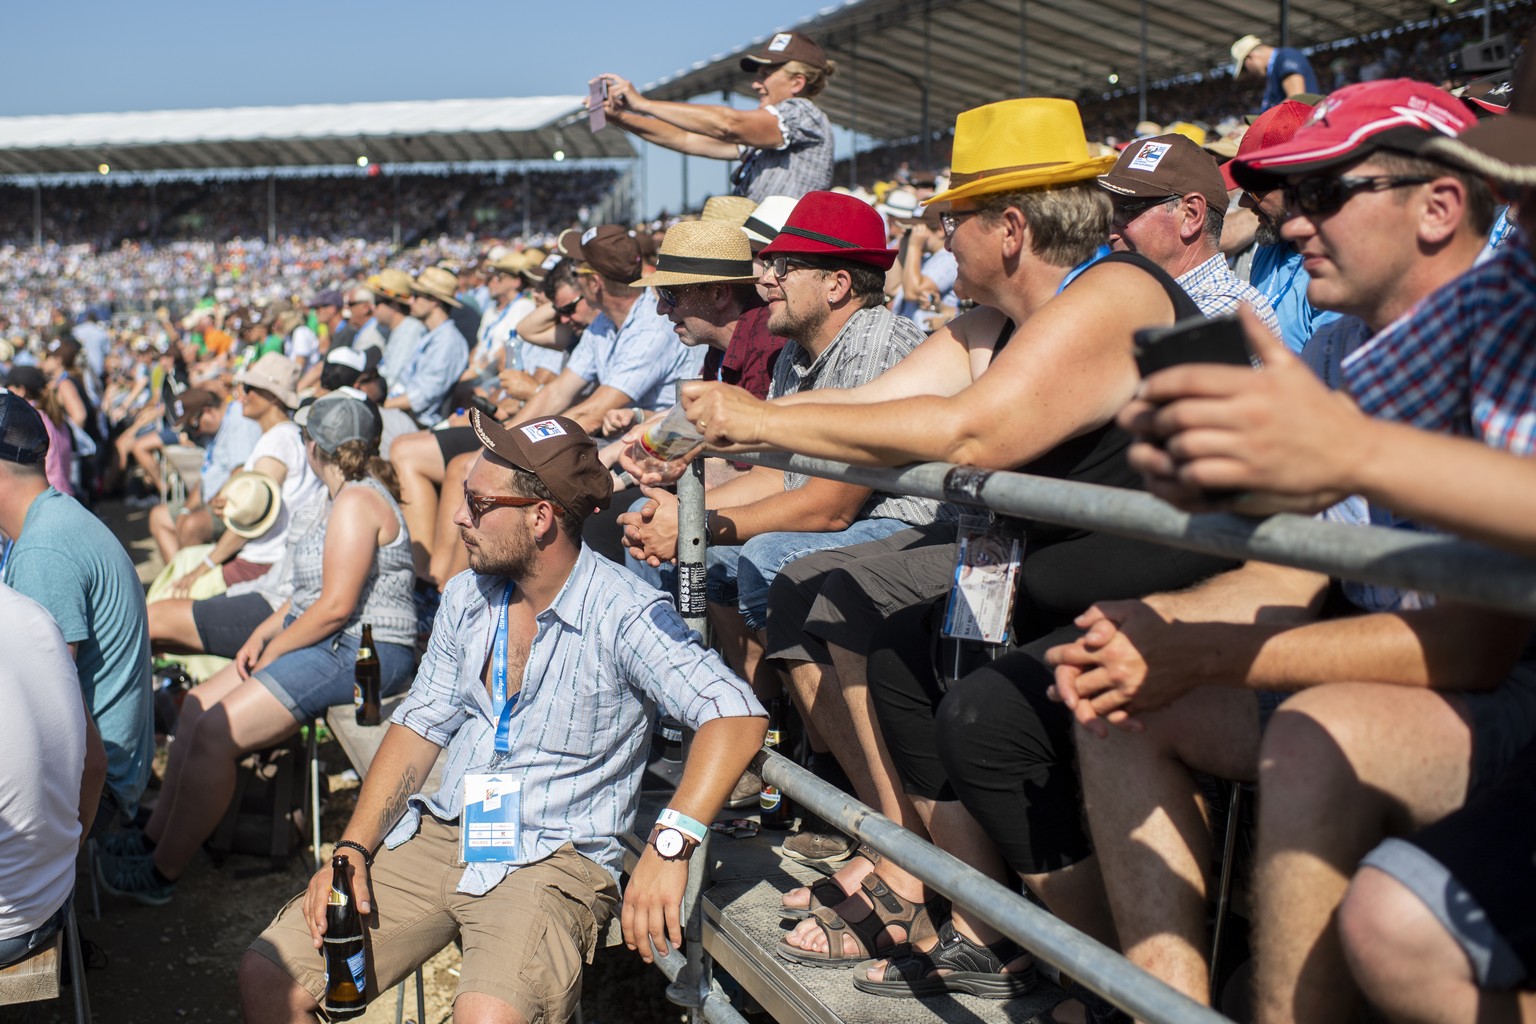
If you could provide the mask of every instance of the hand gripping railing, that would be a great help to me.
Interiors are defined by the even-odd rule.
[[[990,509],[1007,515],[1087,528],[1211,554],[1271,562],[1398,588],[1418,590],[1519,614],[1536,614],[1536,562],[1445,535],[1336,524],[1291,514],[1255,519],[1226,514],[1189,515],[1145,493],[933,462],[896,469],[879,469],[776,453],[729,456],[736,460],[853,483],[888,492],[914,495]],[[1109,949],[774,752],[764,750],[753,762],[765,779],[797,803],[859,839],[1049,963],[1139,1019],[1156,1024],[1229,1024],[1226,1018],[1178,992]],[[703,570],[703,487],[691,473],[680,482],[679,577],[685,560]],[[710,965],[693,943],[687,964],[707,980]],[[697,935],[698,900],[685,910]],[[683,610],[702,617],[702,594]]]

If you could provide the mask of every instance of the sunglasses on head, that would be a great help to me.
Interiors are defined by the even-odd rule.
[[[1424,176],[1347,176],[1325,176],[1306,178],[1281,186],[1287,204],[1310,216],[1328,215],[1337,211],[1351,198],[1361,192],[1374,192],[1427,183],[1435,179]]]

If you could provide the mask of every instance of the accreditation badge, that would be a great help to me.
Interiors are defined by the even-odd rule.
[[[1005,644],[1008,640],[1016,594],[1022,546],[1022,534],[1012,522],[983,513],[963,512],[959,524],[956,563],[942,630],[943,637],[997,645]]]
[[[521,819],[521,782],[503,773],[483,772],[464,775],[460,841],[460,859],[466,863],[503,863],[519,860]]]

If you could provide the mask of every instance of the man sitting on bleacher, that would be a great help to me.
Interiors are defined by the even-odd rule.
[[[108,757],[106,783],[93,819],[97,835],[133,818],[150,773],[155,749],[148,626],[143,587],[123,546],[107,527],[74,499],[49,487],[43,468],[49,442],[40,415],[21,397],[0,391],[0,531],[13,540],[0,555],[0,581],[43,606],[54,619],[74,659],[85,704],[105,744]],[[20,644],[5,644],[1,649],[8,658]]]
[[[1078,732],[1084,796],[1122,946],[1131,958],[1195,998],[1207,998],[1205,875],[1211,852],[1190,769],[1260,784],[1258,848],[1254,881],[1256,1021],[1324,1022],[1349,1019],[1355,999],[1333,920],[1355,864],[1382,837],[1442,817],[1494,774],[1536,727],[1536,674],[1530,661],[1514,666],[1527,630],[1526,623],[1389,588],[1346,583],[1347,615],[1317,621],[1330,581],[1304,570],[1253,563],[1195,590],[1097,607],[1078,621],[1089,630],[1083,641],[1057,649],[1059,686],[1100,739]],[[1490,442],[1529,454],[1535,444],[1529,393],[1500,383],[1525,377],[1501,358],[1411,357],[1431,339],[1450,350],[1506,336],[1517,321],[1500,312],[1497,288],[1475,302],[1478,317],[1445,310],[1485,239],[1493,207],[1483,180],[1426,154],[1429,142],[1472,123],[1471,111],[1432,86],[1398,80],[1350,87],[1328,98],[1291,142],[1239,157],[1234,174],[1250,190],[1284,189],[1289,216],[1284,228],[1311,268],[1310,302],[1359,316],[1375,335],[1344,361],[1343,385],[1370,413],[1418,421],[1421,407],[1436,410],[1434,428],[1481,435]],[[1132,423],[1145,440],[1168,444],[1163,462],[1197,455],[1224,435],[1210,413],[1241,422],[1227,401],[1194,401],[1166,411],[1134,406]],[[1278,343],[1259,351],[1271,367],[1243,379],[1262,389],[1296,367]],[[1209,389],[1169,390],[1188,369],[1149,379],[1143,394],[1157,401],[1215,394]],[[1411,527],[1379,509],[1346,501],[1329,518]],[[1144,732],[1107,730],[1093,719],[1126,711],[1139,716]],[[1341,353],[1317,353],[1318,334],[1304,357],[1331,368],[1359,339],[1338,338]],[[1343,432],[1326,443],[1350,447],[1357,437]],[[1286,406],[1283,433],[1302,429]]]
[[[484,449],[467,478],[457,520],[472,568],[449,581],[415,685],[394,715],[336,852],[349,860],[360,910],[370,924],[368,996],[385,991],[458,936],[465,952],[454,1016],[459,1022],[565,1021],[579,1002],[581,972],[616,904],[624,834],[634,818],[654,713],[659,707],[697,730],[682,781],[631,876],[623,908],[624,941],[648,960],[680,942],[679,912],[689,856],[765,735],[764,712],[747,687],[688,631],[665,597],[581,544],[581,521],[610,498],[611,480],[592,442],[575,422],[557,416],[508,429],[475,412],[471,421]],[[331,871],[327,866],[246,953],[240,975],[246,1021],[311,1020],[325,985],[320,950]],[[489,820],[499,808],[514,840],[484,847],[460,847],[460,828]],[[421,787],[443,747],[447,750],[441,786],[429,796]]]
[[[0,646],[7,654],[0,662],[0,703],[7,711],[0,719],[0,813],[6,827],[0,839],[0,877],[5,880],[4,900],[0,905],[0,968],[12,964],[50,941],[64,924],[74,886],[75,862],[82,836],[96,810],[105,776],[106,756],[102,742],[84,709],[76,670],[59,629],[44,607],[0,582]]]

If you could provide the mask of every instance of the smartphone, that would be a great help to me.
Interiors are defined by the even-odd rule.
[[[588,111],[590,131],[594,133],[603,130],[606,126],[606,114],[604,105],[608,96],[608,84],[606,80],[600,79],[589,80]]]
[[[1248,366],[1252,363],[1241,324],[1235,315],[1210,318],[1198,316],[1181,320],[1170,326],[1144,328],[1135,332],[1135,359],[1141,376],[1146,377],[1160,370],[1187,363],[1213,363]]]

